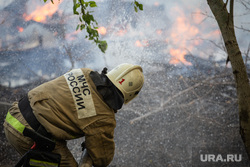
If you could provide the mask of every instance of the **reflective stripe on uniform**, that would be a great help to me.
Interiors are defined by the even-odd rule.
[[[30,162],[29,162],[31,166],[44,167],[57,167],[60,165],[57,163],[55,163],[43,161],[40,160],[30,159]]]
[[[21,133],[23,133],[23,132],[25,128],[25,126],[15,118],[8,112],[6,117],[6,121],[18,131]]]

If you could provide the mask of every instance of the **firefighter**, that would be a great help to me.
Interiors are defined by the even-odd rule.
[[[34,144],[34,140],[24,135],[25,129],[32,130],[41,135],[55,142],[55,146],[52,152],[60,154],[61,158],[60,162],[60,166],[64,166],[73,167],[78,165],[68,148],[65,141],[85,136],[84,146],[87,152],[87,156],[91,159],[93,166],[108,166],[113,159],[115,146],[114,141],[114,130],[116,125],[115,114],[123,105],[129,102],[139,94],[144,82],[144,78],[141,66],[124,63],[119,65],[108,73],[105,67],[101,74],[88,68],[74,69],[59,77],[43,84],[29,91],[26,97],[22,98],[19,102],[14,102],[12,107],[8,111],[4,124],[4,129],[7,140],[12,144],[19,154],[24,155]]]

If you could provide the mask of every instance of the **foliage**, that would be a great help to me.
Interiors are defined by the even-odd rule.
[[[93,11],[91,11],[91,8],[98,7],[95,1],[74,0],[73,0],[73,11],[74,15],[78,15],[80,23],[77,25],[76,30],[81,30],[85,29],[87,31],[87,35],[84,37],[87,38],[90,40],[93,40],[98,46],[100,50],[101,50],[104,54],[106,50],[108,45],[107,46],[107,42],[104,40],[99,40],[99,34],[97,30],[98,28],[98,23],[95,19],[93,15],[92,16]],[[138,12],[138,8],[140,10],[143,10],[143,5],[139,3],[139,2],[135,0],[132,4],[134,4],[134,8],[135,12]],[[47,2],[47,0],[44,0],[44,2]],[[50,1],[53,3],[53,0]]]
[[[139,3],[139,2],[135,0],[134,3],[134,9],[137,13],[138,11],[138,7],[139,9],[139,10],[143,10],[143,5]]]

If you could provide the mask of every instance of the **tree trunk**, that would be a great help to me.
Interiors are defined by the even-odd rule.
[[[236,84],[237,93],[239,109],[240,129],[240,133],[242,138],[249,158],[250,158],[250,102],[250,87],[248,78],[245,65],[243,61],[242,55],[237,42],[234,29],[233,10],[234,0],[230,0],[230,13],[226,8],[228,0],[224,4],[223,0],[207,0],[209,6],[218,24],[227,50],[228,56],[232,66],[232,72],[233,72]]]

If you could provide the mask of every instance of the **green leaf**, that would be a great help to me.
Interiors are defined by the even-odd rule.
[[[89,1],[90,8],[91,7],[97,7],[96,2],[94,1]]]
[[[101,50],[104,54],[107,49],[107,45],[108,46],[106,41],[99,41],[99,42],[98,46],[100,50]]]
[[[79,15],[79,12],[77,12],[77,8],[81,7],[80,6],[80,4],[76,3],[78,4],[74,4],[73,9],[73,13],[77,15]]]
[[[134,6],[135,13],[136,12],[138,12],[138,10],[136,6]]]
[[[138,5],[140,4],[136,1],[134,2],[137,7]]]
[[[79,29],[80,25],[78,24],[76,28],[76,31]]]
[[[83,30],[85,27],[85,25],[83,24],[80,25],[80,30]]]
[[[88,15],[90,20],[93,21],[95,21],[93,15]]]
[[[139,4],[139,9],[142,10],[143,10],[143,5],[141,4]]]
[[[90,2],[86,2],[84,3],[86,7],[88,7],[89,3]]]
[[[92,29],[93,35],[95,37],[99,37],[98,31],[96,29]]]
[[[80,3],[83,4],[85,3],[84,0],[80,0]]]
[[[138,8],[141,10],[143,10],[143,5],[139,3],[139,2],[135,0],[134,3],[134,8],[135,12],[138,12]]]
[[[92,29],[90,25],[89,25],[85,28],[87,28],[87,32],[89,33],[89,36],[92,36],[92,30],[91,32]]]

